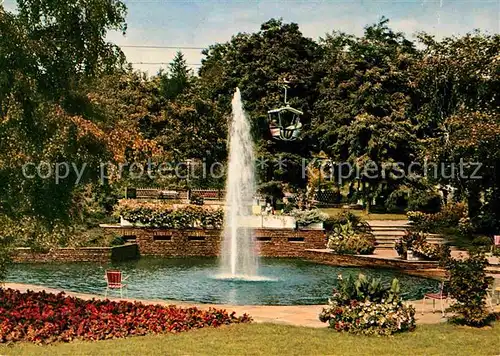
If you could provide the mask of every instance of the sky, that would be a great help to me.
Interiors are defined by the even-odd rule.
[[[455,35],[462,35],[475,29],[479,29],[488,33],[500,33],[500,0],[306,0],[123,0],[128,8],[127,23],[129,27],[125,36],[120,33],[110,33],[107,38],[120,46],[165,46],[177,48],[151,48],[121,47],[129,60],[137,68],[155,75],[160,67],[166,68],[167,64],[138,64],[141,63],[169,63],[179,49],[183,52],[187,61],[193,69],[198,68],[202,58],[201,50],[180,47],[207,47],[213,43],[230,41],[232,35],[242,32],[254,32],[259,30],[261,24],[272,18],[282,18],[284,22],[296,22],[305,36],[317,39],[334,30],[361,35],[365,26],[376,22],[383,16],[390,19],[390,28],[406,33],[411,39],[417,31],[425,31],[439,38]],[[5,9],[14,9],[15,0],[4,0]]]

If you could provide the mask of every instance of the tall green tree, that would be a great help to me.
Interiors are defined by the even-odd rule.
[[[210,46],[204,53],[206,57],[200,70],[200,81],[211,99],[219,103],[229,115],[231,98],[236,87],[240,88],[246,111],[252,123],[254,134],[258,147],[258,156],[268,163],[260,172],[260,178],[263,182],[271,180],[289,182],[293,185],[300,186],[305,182],[301,174],[302,159],[311,157],[308,132],[311,127],[312,107],[316,97],[316,84],[319,79],[314,70],[314,65],[321,55],[319,46],[311,39],[304,37],[296,23],[284,23],[280,20],[272,19],[261,25],[260,31],[253,33],[238,33],[229,42]],[[267,110],[283,106],[283,85],[285,80],[290,82],[288,97],[290,105],[303,111],[304,135],[300,141],[283,143],[272,140],[268,126]],[[286,160],[286,166],[277,164],[279,160]]]
[[[168,100],[172,100],[189,88],[190,82],[193,76],[191,71],[189,68],[182,52],[179,51],[169,65],[168,72],[166,73],[159,72],[160,82],[160,92],[163,97]]]
[[[384,19],[380,22],[366,28],[364,36],[359,38],[341,33],[334,33],[326,37],[322,43],[325,53],[323,60],[318,63],[319,70],[324,75],[319,87],[319,98],[315,103],[314,134],[321,149],[336,162],[343,163],[344,169],[335,172],[336,177],[346,177],[343,182],[358,183],[368,209],[371,200],[383,193],[390,192],[407,183],[402,177],[398,163],[408,164],[415,152],[413,126],[409,113],[411,106],[411,74],[409,68],[419,56],[413,44],[400,33],[393,32],[387,25],[388,20]],[[352,170],[347,168],[347,163]]]
[[[433,182],[445,185],[450,185],[457,189],[456,198],[469,200],[469,215],[484,232],[496,232],[500,226],[500,151],[498,150],[500,134],[500,98],[498,94],[500,87],[500,36],[474,32],[461,37],[452,37],[438,41],[430,35],[422,34],[418,37],[424,46],[421,60],[415,63],[413,79],[416,90],[414,109],[419,138],[425,148],[421,153],[422,157],[444,165]],[[463,163],[474,163],[470,166],[464,168]],[[475,173],[478,164],[482,168]]]
[[[106,34],[111,30],[125,31],[125,4],[115,0],[80,0],[71,2],[55,0],[19,0],[16,14],[0,10],[0,203],[1,226],[3,236],[10,220],[15,227],[21,226],[24,220],[39,222],[47,232],[60,223],[69,223],[72,217],[72,203],[84,183],[94,181],[99,177],[96,173],[100,161],[113,158],[109,137],[102,125],[102,116],[97,115],[82,85],[86,82],[103,74],[112,72],[123,63],[124,57],[120,49],[106,40]],[[86,172],[78,182],[76,173],[72,169],[64,180],[45,179],[36,174],[30,179],[23,174],[23,166],[27,163],[37,164],[43,161],[52,163],[67,162],[80,168],[87,165]],[[44,175],[49,169],[54,170],[54,166],[45,166]],[[33,175],[33,169],[27,173]]]

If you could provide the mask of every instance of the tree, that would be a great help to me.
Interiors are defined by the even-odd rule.
[[[340,33],[329,34],[322,43],[325,52],[324,59],[317,64],[324,75],[319,90],[319,98],[315,104],[315,113],[313,137],[317,138],[320,148],[336,162],[347,163],[354,171],[350,174],[345,169],[337,173],[348,178],[344,181],[352,184],[356,182],[360,185],[367,209],[371,200],[385,191],[391,191],[406,183],[401,174],[401,164],[409,164],[415,150],[413,128],[408,112],[411,107],[411,95],[409,66],[417,59],[417,52],[412,43],[399,33],[394,33],[387,25],[388,20],[383,19],[378,23],[366,28],[364,37],[358,38]]]
[[[98,179],[97,169],[100,162],[113,158],[111,140],[102,121],[82,87],[88,81],[113,71],[123,63],[124,57],[119,48],[105,40],[107,30],[126,30],[124,19],[126,10],[122,2],[114,0],[79,0],[75,2],[44,0],[19,0],[17,13],[0,11],[0,194],[0,216],[8,221],[2,224],[0,234],[4,237],[10,237],[4,228],[10,222],[14,225],[22,225],[22,221],[33,220],[49,233],[57,224],[70,224],[72,217],[72,203],[81,190],[81,185]],[[37,174],[30,180],[23,173],[24,164],[50,162],[45,171],[54,169],[55,163],[68,162],[80,168],[86,165],[87,169],[79,181],[76,173],[72,169],[64,180],[46,179]]]
[[[303,36],[297,24],[293,23],[288,24],[276,19],[272,19],[261,25],[260,31],[253,33],[240,33],[232,37],[231,41],[211,46],[203,52],[206,56],[200,69],[200,82],[211,99],[217,103],[229,115],[231,98],[236,87],[240,88],[246,111],[252,123],[254,137],[257,143],[257,150],[263,161],[268,161],[267,168],[261,171],[259,179],[264,182],[271,180],[289,182],[293,185],[302,186],[306,183],[302,175],[302,158],[311,158],[308,131],[310,127],[312,106],[316,96],[315,83],[319,80],[314,70],[314,64],[320,56],[319,46],[312,40]],[[305,128],[304,136],[301,141],[293,143],[274,142],[269,134],[267,111],[283,105],[283,85],[285,80],[291,82],[288,94],[290,105],[302,110],[304,114],[301,119]],[[286,159],[286,169],[281,169],[275,164],[278,159]]]
[[[163,97],[168,100],[172,100],[189,88],[190,82],[192,78],[191,70],[188,68],[187,63],[182,52],[179,51],[169,65],[168,73],[165,74],[161,72],[159,73],[160,81],[160,92]]]
[[[498,93],[500,89],[500,63],[500,35],[487,35],[475,32],[459,38],[455,37],[446,38],[439,42],[429,35],[421,34],[419,38],[425,46],[422,53],[422,60],[414,64],[414,85],[417,94],[414,103],[414,109],[418,130],[418,136],[425,148],[421,153],[422,157],[438,162],[442,162],[445,166],[434,179],[435,183],[454,186],[458,191],[457,197],[468,200],[469,214],[476,226],[485,233],[496,233],[500,227],[500,199],[498,167],[500,167],[500,152],[498,148],[500,133],[499,98]],[[481,165],[481,170],[473,174],[477,165]],[[463,163],[476,163],[464,168]]]

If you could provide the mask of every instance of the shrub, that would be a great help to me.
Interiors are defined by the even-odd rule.
[[[409,211],[407,214],[409,220],[417,230],[425,232],[435,232],[441,228],[456,227],[459,223],[461,219],[467,217],[467,209],[465,204],[460,203],[459,203],[445,205],[440,212],[433,214],[424,213],[419,211]]]
[[[328,215],[324,213],[317,209],[306,210],[294,209],[290,215],[294,217],[296,221],[299,226],[307,226],[311,224],[316,223],[324,222],[328,217]]]
[[[499,246],[495,246],[492,248],[492,252],[493,256],[500,257],[500,248]]]
[[[110,245],[111,246],[120,246],[124,244],[125,244],[125,240],[120,236],[116,236],[111,240]]]
[[[391,335],[398,332],[409,331],[415,329],[415,310],[410,306],[405,306],[401,300],[398,280],[394,279],[391,286],[384,286],[379,279],[368,279],[361,273],[356,280],[350,277],[343,279],[339,275],[339,285],[329,300],[328,306],[323,309],[319,316],[320,321],[329,323],[329,327],[339,331],[360,334]]]
[[[0,237],[0,283],[1,285],[4,281],[7,274],[9,264],[11,263],[11,256],[10,243],[9,239]]]
[[[459,221],[458,226],[458,230],[460,235],[463,236],[469,236],[473,233],[474,227],[473,229],[473,225],[469,217],[462,217]]]
[[[441,207],[441,197],[438,193],[434,191],[420,190],[411,190],[408,199],[408,210],[415,210],[422,211],[428,213],[434,213],[438,212]]]
[[[384,205],[388,211],[397,211],[406,206],[406,210],[413,211],[421,211],[427,213],[435,213],[439,211],[441,207],[441,197],[435,190],[428,188],[419,189],[406,186],[402,186],[397,189],[392,191],[386,199]]]
[[[206,327],[216,327],[233,323],[241,323],[250,322],[251,318],[246,314],[237,318],[234,312],[230,314],[224,310],[211,308],[207,310],[200,310],[196,308],[181,308],[174,306],[147,305],[122,301],[114,302],[107,300],[87,300],[66,296],[62,293],[56,295],[43,292],[35,292],[29,291],[25,293],[10,289],[0,289],[0,342],[9,342],[24,341],[38,343],[48,343],[58,341],[68,342],[75,339],[86,340],[99,340],[169,332],[179,332]]]
[[[476,247],[488,247],[492,245],[492,241],[490,237],[486,236],[476,236],[472,241],[472,245]]]
[[[440,260],[448,258],[450,255],[450,250],[447,245],[431,244],[426,241],[427,237],[425,233],[420,232],[406,231],[405,236],[395,241],[395,249],[400,257],[407,258],[407,251],[411,249],[416,256],[426,260]]]
[[[204,205],[204,198],[201,196],[196,194],[192,194],[190,198],[190,204],[202,206],[200,205]]]
[[[223,224],[224,212],[221,208],[216,210],[205,208],[200,206],[192,205],[175,208],[171,205],[161,202],[140,202],[129,200],[121,200],[115,208],[114,213],[116,217],[122,216],[125,219],[135,224],[139,223],[151,227],[178,228],[193,228],[197,227],[206,228],[221,228]]]
[[[371,232],[371,228],[368,223],[359,216],[346,209],[339,214],[333,217],[326,219],[324,223],[324,227],[326,231],[333,231],[337,227],[350,223],[353,229],[357,232]]]
[[[347,222],[346,224],[335,226],[334,230],[329,232],[328,237],[327,247],[337,253],[342,254],[372,254],[376,246],[376,240],[373,234],[369,232],[359,232],[354,229],[351,222]]]
[[[468,259],[447,259],[444,264],[449,278],[449,293],[451,297],[457,301],[448,309],[452,312],[456,312],[460,315],[451,319],[452,321],[462,323],[471,326],[480,327],[486,325],[490,320],[490,316],[487,310],[485,300],[489,286],[493,279],[486,276],[485,269],[488,263],[484,253],[471,251]]]

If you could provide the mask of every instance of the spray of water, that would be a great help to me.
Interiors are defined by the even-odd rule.
[[[251,209],[253,198],[255,194],[254,161],[254,147],[250,131],[250,125],[243,109],[240,92],[237,88],[232,101],[232,118],[228,138],[229,151],[228,172],[226,184],[226,204],[225,221],[221,254],[221,261],[222,277],[230,278],[253,279],[257,277],[258,261],[256,253],[252,228],[243,226],[245,218],[252,215]]]

